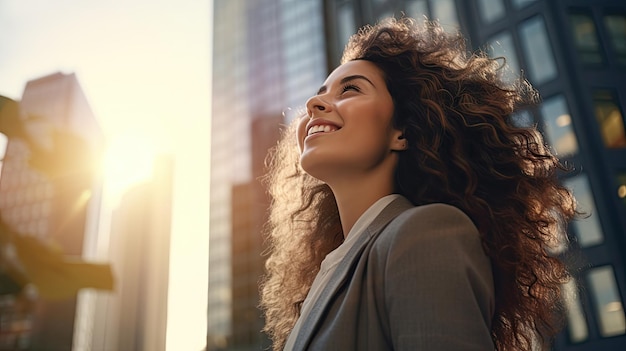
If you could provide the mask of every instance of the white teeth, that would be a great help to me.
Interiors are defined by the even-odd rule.
[[[309,129],[307,135],[311,135],[317,133],[325,133],[335,131],[338,129],[334,126],[330,125],[315,125]]]

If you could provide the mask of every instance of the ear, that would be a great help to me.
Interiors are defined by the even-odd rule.
[[[405,137],[404,135],[404,131],[395,129],[392,133],[392,136],[390,148],[393,151],[403,151],[408,149],[408,141]]]

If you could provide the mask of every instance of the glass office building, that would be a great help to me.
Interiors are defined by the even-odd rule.
[[[214,0],[213,94],[212,123],[210,243],[209,253],[208,350],[258,350],[267,343],[260,332],[263,324],[258,309],[258,282],[264,268],[261,253],[263,244],[262,227],[267,210],[268,203],[258,179],[263,173],[263,164],[267,149],[277,142],[280,125],[285,123],[290,114],[284,112],[300,107],[326,77],[326,66],[322,2],[316,1],[261,0]]]
[[[304,0],[215,0],[213,90],[211,210],[208,343],[210,350],[255,348],[264,342],[259,332],[262,323],[258,309],[258,277],[262,272],[262,247],[261,226],[264,220],[266,201],[258,180],[267,148],[275,143],[283,109],[300,107],[338,63],[347,40],[360,26],[391,16],[427,17],[437,19],[450,31],[459,29],[468,37],[471,48],[487,50],[493,57],[504,56],[511,72],[522,72],[540,92],[543,102],[516,115],[518,123],[538,126],[549,144],[574,171],[564,175],[562,181],[575,192],[581,207],[589,216],[570,224],[571,246],[562,254],[582,256],[573,262],[576,282],[565,287],[568,295],[568,324],[555,345],[555,350],[626,350],[626,325],[623,305],[626,294],[626,274],[623,257],[626,250],[626,146],[624,110],[626,103],[626,3],[618,0]]]

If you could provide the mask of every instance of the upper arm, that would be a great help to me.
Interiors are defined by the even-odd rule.
[[[391,223],[374,245],[383,261],[377,266],[382,268],[384,300],[393,345],[395,350],[480,350],[493,349],[490,331],[494,294],[490,261],[484,254],[477,229],[464,213],[452,206],[441,204],[434,204],[414,208],[404,213]]]

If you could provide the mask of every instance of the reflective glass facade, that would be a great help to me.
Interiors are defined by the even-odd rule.
[[[504,17],[506,12],[503,0],[478,0],[477,4],[480,10],[479,11],[480,17],[483,22],[488,24],[496,21]]]
[[[211,149],[211,191],[207,350],[259,350],[267,347],[267,341],[260,332],[263,324],[258,307],[258,283],[263,271],[262,251],[263,247],[262,225],[267,211],[267,200],[258,179],[263,174],[263,162],[268,148],[276,143],[284,111],[302,106],[307,98],[315,92],[326,76],[326,62],[322,1],[256,0],[214,0],[213,79]]]
[[[622,148],[626,147],[626,133],[624,125],[624,117],[620,108],[616,93],[610,90],[604,89],[598,89],[593,92],[592,98],[594,105],[594,111],[598,125],[605,147],[610,148]]]
[[[613,268],[607,265],[590,269],[587,273],[588,284],[591,290],[596,314],[599,323],[600,334],[604,337],[608,337],[622,335],[626,332],[626,327],[622,300],[619,293]]]
[[[525,57],[529,73],[528,77],[532,84],[544,84],[557,76],[557,70],[549,38],[547,34],[543,17],[539,16],[535,16],[520,23],[519,32],[522,47],[522,51]]]
[[[598,64],[602,64],[604,60],[600,47],[597,35],[595,24],[590,14],[579,12],[573,12],[569,15],[577,50],[581,61],[588,65]]]
[[[561,93],[555,96],[544,99],[540,108],[541,116],[543,122],[544,134],[546,140],[552,147],[559,157],[570,157],[578,154],[578,142],[572,126],[571,116],[565,98]]]

